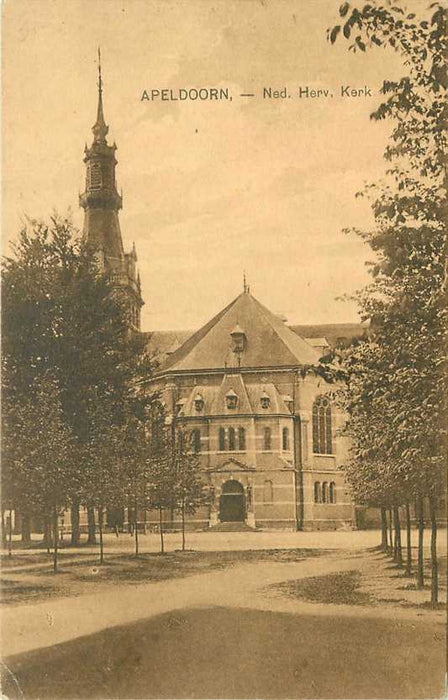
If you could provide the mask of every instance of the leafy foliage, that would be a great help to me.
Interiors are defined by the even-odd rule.
[[[349,349],[342,358],[347,376],[347,388],[340,393],[340,399],[349,416],[347,431],[351,438],[351,460],[346,466],[346,474],[356,497],[363,503],[400,504],[419,496],[439,493],[445,464],[446,425],[447,269],[448,254],[447,215],[448,210],[446,165],[447,161],[447,10],[439,2],[431,5],[428,17],[408,14],[402,8],[375,2],[364,5],[346,2],[339,9],[345,23],[328,31],[331,43],[341,36],[355,41],[350,48],[365,50],[378,47],[391,48],[401,55],[408,74],[398,81],[385,81],[383,87],[384,99],[372,115],[373,120],[390,119],[394,126],[384,157],[390,164],[385,182],[369,185],[361,195],[371,200],[375,221],[374,230],[356,231],[369,245],[377,257],[371,268],[373,282],[357,295],[363,318],[372,320],[369,340]]]
[[[73,469],[69,477],[52,482],[57,494],[64,490],[64,497],[57,495],[56,503],[81,502],[87,505],[105,506],[120,492],[116,445],[124,442],[120,433],[127,426],[129,413],[144,423],[146,403],[150,400],[135,389],[139,376],[151,374],[152,366],[142,351],[141,339],[129,331],[125,310],[119,297],[98,265],[96,253],[82,241],[69,220],[53,216],[49,224],[30,220],[22,231],[12,256],[4,260],[2,274],[3,312],[2,318],[4,403],[4,459],[7,467],[3,479],[7,496],[29,511],[35,490],[37,500],[45,502],[49,480],[45,479],[45,460],[43,455],[40,477],[31,467],[21,475],[29,477],[29,483],[15,480],[18,465],[32,465],[35,453],[31,447],[42,418],[32,410],[44,400],[42,387],[51,382],[51,397],[58,412],[53,424],[49,419],[41,449],[44,456],[47,451],[46,468],[51,475],[53,455],[51,441],[69,440]]]

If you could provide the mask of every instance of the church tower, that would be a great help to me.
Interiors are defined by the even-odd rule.
[[[122,197],[117,191],[115,171],[117,163],[115,142],[111,147],[107,141],[108,127],[105,122],[103,108],[103,91],[100,56],[98,50],[98,105],[96,122],[92,128],[94,137],[91,147],[85,147],[86,181],[84,193],[80,195],[80,205],[84,210],[83,238],[97,250],[102,267],[116,289],[123,295],[128,308],[131,326],[136,330],[140,330],[140,313],[143,302],[141,295],[140,277],[137,268],[137,259],[135,243],[130,253],[124,252],[119,220],[119,211],[122,207]]]

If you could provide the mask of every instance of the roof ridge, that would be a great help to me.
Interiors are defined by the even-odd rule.
[[[193,349],[197,342],[200,342],[221,319],[225,314],[236,302],[242,295],[244,293],[241,293],[211,319],[183,342],[181,346],[170,356],[169,361],[165,363],[163,369],[168,369],[174,365],[185,357],[184,352],[187,354]]]

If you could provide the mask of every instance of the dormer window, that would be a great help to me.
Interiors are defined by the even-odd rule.
[[[260,402],[262,409],[268,409],[270,406],[270,399],[269,395],[265,392],[263,392],[260,398]]]
[[[204,405],[204,401],[202,395],[198,393],[195,397],[194,401],[194,405],[195,411],[199,413],[203,411]]]
[[[237,324],[230,334],[233,342],[233,352],[237,353],[241,353],[244,351],[246,342],[246,336],[244,330]]]
[[[230,389],[228,393],[226,395],[226,405],[228,409],[236,409],[238,402],[238,398],[237,394],[232,390],[234,389]]]

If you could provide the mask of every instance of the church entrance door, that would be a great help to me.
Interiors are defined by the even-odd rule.
[[[220,502],[220,510],[219,517],[221,522],[244,522],[246,513],[244,487],[238,481],[230,480],[223,484],[221,491]]]

